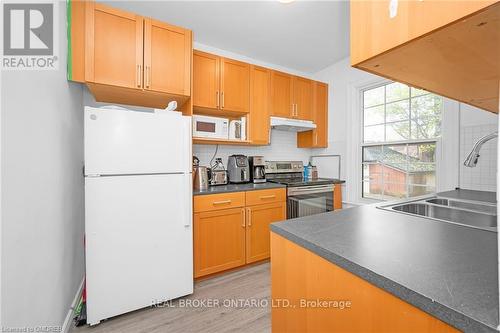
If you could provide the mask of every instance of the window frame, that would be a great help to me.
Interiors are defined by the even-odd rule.
[[[384,141],[378,142],[364,142],[365,130],[365,114],[364,95],[365,91],[380,88],[397,82],[389,80],[384,80],[376,83],[368,84],[358,88],[358,96],[357,107],[359,114],[359,128],[358,155],[360,159],[357,163],[356,167],[359,198],[361,202],[381,202],[389,200],[396,200],[399,198],[387,198],[381,199],[365,197],[363,188],[365,180],[363,176],[363,168],[365,164],[363,156],[363,149],[366,147],[382,147],[400,145],[404,145],[408,146],[429,143],[433,143],[436,145],[435,160],[434,162],[435,168],[434,172],[435,178],[434,190],[437,191],[439,179],[438,165],[440,158],[437,157],[441,155],[441,141],[445,103],[445,99],[441,96],[428,92],[424,94],[412,97],[411,90],[411,86],[401,83],[409,87],[408,98],[393,100],[389,103],[386,102],[388,90],[384,89],[384,103],[371,105],[368,108],[384,106],[384,122],[375,124],[367,125],[368,126],[375,126],[384,125]],[[411,121],[419,118],[412,118],[411,107],[412,98],[414,98],[427,95],[435,95],[441,98],[441,121],[440,136],[435,138],[415,139],[411,139]],[[410,139],[406,140],[387,141],[387,132],[386,125],[401,122],[408,121]],[[408,100],[408,118],[403,120],[387,121],[387,104]],[[432,187],[426,185],[410,183],[408,177],[404,185],[406,188],[406,199],[410,198],[409,191],[410,186]],[[382,192],[381,197],[384,197],[385,176],[382,176]],[[389,184],[400,184],[398,183],[386,182]],[[383,162],[379,165],[385,165]]]

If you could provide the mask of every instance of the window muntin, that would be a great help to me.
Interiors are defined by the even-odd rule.
[[[363,109],[362,172],[362,197],[383,200],[397,198],[403,198],[434,193],[436,188],[436,140],[441,134],[441,119],[443,101],[441,97],[400,83],[391,83],[363,91],[362,98]]]

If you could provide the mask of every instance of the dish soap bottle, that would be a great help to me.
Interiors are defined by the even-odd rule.
[[[309,161],[309,162],[306,168],[307,168],[307,177],[305,178],[310,179],[312,178],[312,171],[313,167],[311,163],[311,161]]]

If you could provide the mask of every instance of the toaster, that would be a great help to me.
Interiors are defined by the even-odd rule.
[[[218,185],[226,185],[228,182],[228,178],[227,171],[225,170],[211,170],[211,174],[209,183],[211,186]]]

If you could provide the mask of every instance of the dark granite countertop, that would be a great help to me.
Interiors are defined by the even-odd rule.
[[[444,197],[452,199],[457,199],[477,201],[487,202],[492,203],[496,203],[496,192],[478,191],[462,189],[458,189],[451,191],[441,192],[437,195]]]
[[[234,184],[211,186],[206,190],[193,190],[193,195],[201,195],[214,194],[236,192],[244,191],[261,190],[277,188],[286,188],[285,185],[268,182],[265,183],[257,184],[252,183]]]
[[[317,179],[327,180],[331,181],[332,184],[343,184],[347,181],[335,178],[327,178],[321,177]]]
[[[335,184],[343,184],[347,181],[335,178],[321,178],[324,179],[328,179],[333,180],[331,181]]]
[[[497,233],[379,209],[372,205],[367,205],[271,224],[272,231],[290,240],[424,311],[465,332],[495,332],[499,322],[498,286]],[[494,201],[495,193],[487,192],[457,190],[438,194],[443,196],[473,200],[488,198]]]

